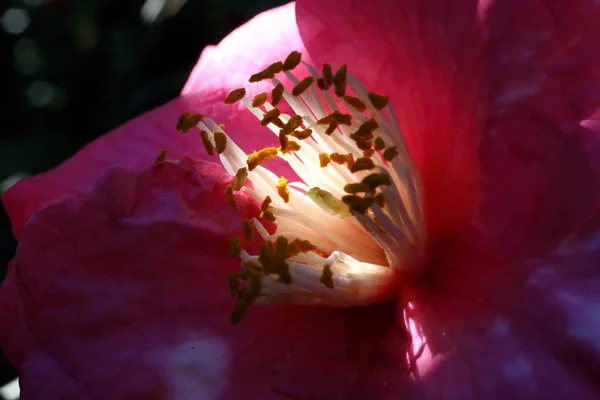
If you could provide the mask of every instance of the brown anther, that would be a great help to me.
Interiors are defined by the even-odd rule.
[[[337,121],[332,121],[329,125],[325,132],[326,135],[330,135],[338,128],[339,124]]]
[[[183,113],[178,119],[176,126],[176,130],[186,133],[192,128],[196,126],[204,117],[202,114],[197,114]]]
[[[360,136],[356,135],[356,133],[353,133],[349,135],[350,139],[354,140],[355,142],[360,141],[368,141],[372,140],[374,136],[371,133]]]
[[[370,158],[366,158],[362,157],[356,160],[350,170],[353,173],[364,170],[369,170],[375,168],[375,166],[373,162]]]
[[[360,112],[364,112],[367,108],[363,101],[356,97],[352,96],[345,95],[344,97],[343,95],[343,100],[349,105],[356,109],[356,110]]]
[[[273,147],[269,147],[271,148],[266,148],[259,151],[256,151],[250,154],[247,159],[247,163],[249,171],[253,170],[260,164],[267,161],[272,159],[278,155],[278,149]]]
[[[375,173],[369,175],[362,179],[361,183],[366,185],[373,189],[377,188],[378,186],[385,185],[391,185],[392,183],[390,176],[386,173]]]
[[[346,165],[348,169],[352,169],[353,166],[355,162],[353,154],[349,153],[348,155],[347,153],[347,158]]]
[[[375,150],[371,149],[367,150],[364,150],[363,153],[363,157],[368,158],[372,157],[375,153]]]
[[[280,110],[276,108],[274,108],[269,111],[264,114],[263,113],[263,118],[260,123],[263,126],[267,126],[268,124],[273,122],[278,119],[281,114]]]
[[[243,221],[243,228],[244,236],[246,240],[248,243],[252,242],[252,241],[254,237],[254,227],[251,220],[245,219]]]
[[[302,117],[298,115],[293,115],[288,121],[285,125],[284,129],[285,133],[289,135],[291,133],[302,125],[303,121]]]
[[[368,185],[364,183],[349,183],[344,186],[343,190],[348,193],[352,194],[361,193],[368,193],[373,192],[373,188],[372,188]]]
[[[226,150],[227,142],[227,137],[224,133],[219,131],[214,131],[213,134],[215,143],[215,147],[218,153],[221,154]]]
[[[333,82],[335,94],[339,97],[343,97],[345,95],[347,82],[346,79],[347,71],[347,67],[348,66],[344,65],[337,71],[333,77]]]
[[[289,203],[289,198],[290,192],[288,188],[287,189],[288,180],[284,177],[283,176],[278,179],[276,186],[279,196],[283,199],[285,203]]]
[[[278,118],[271,122],[271,123],[277,127],[281,129],[282,129],[286,126],[280,118]]]
[[[269,275],[275,271],[275,265],[274,261],[275,255],[275,250],[272,242],[268,241],[260,244],[260,249],[259,256],[258,260],[263,267],[265,275]]]
[[[349,114],[344,114],[337,110],[335,110],[332,114],[332,116],[339,124],[346,125],[350,126],[352,123],[352,116]]]
[[[297,151],[301,149],[301,146],[297,142],[292,140],[288,140],[287,147],[287,149],[282,151],[283,154],[288,154],[286,153]]]
[[[266,103],[268,97],[268,93],[267,92],[263,92],[256,95],[252,101],[252,107],[256,107],[254,108],[260,107]]]
[[[343,196],[341,200],[350,207],[351,210],[356,211],[361,213],[365,213],[368,209],[374,202],[373,198],[369,197],[361,197],[357,195],[352,194],[352,195]]]
[[[365,151],[371,150],[372,146],[372,142],[370,140],[362,139],[358,139],[357,141],[356,139],[356,144],[359,149]]]
[[[289,265],[286,260],[288,252],[288,240],[283,236],[279,236],[277,239],[277,245],[274,258],[275,270],[274,272],[279,275],[279,281],[286,284],[292,284],[292,278],[290,272]]]
[[[332,69],[331,65],[327,64],[324,64],[322,68],[322,73],[323,79],[327,89],[333,84],[333,76]]]
[[[236,236],[232,237],[229,241],[229,257],[235,257],[239,256],[239,255],[243,249],[240,238]]]
[[[377,193],[379,194],[375,195],[373,199],[374,201],[378,206],[382,208],[385,207],[385,199],[382,193]]]
[[[309,128],[307,128],[307,129],[299,131],[297,130],[291,133],[291,137],[292,136],[300,140],[304,140],[311,136],[312,132],[313,131]]]
[[[248,176],[248,172],[247,168],[243,167],[237,170],[234,180],[233,187],[233,191],[238,191],[242,188],[246,181]]]
[[[242,99],[245,95],[247,91],[243,88],[239,88],[232,91],[228,94],[224,102],[226,104],[233,104],[237,102]]]
[[[306,253],[310,251],[313,251],[317,249],[317,247],[307,240],[303,240],[296,238],[289,244],[288,249],[288,257],[291,257],[300,253]]]
[[[270,206],[272,200],[271,197],[267,195],[261,204],[261,211],[266,211]]]
[[[320,90],[324,91],[328,89],[329,87],[326,83],[324,79],[322,78],[318,78],[316,81],[317,86]]]
[[[320,279],[320,282],[324,284],[327,288],[334,289],[333,274],[333,273],[330,266],[326,265],[323,269]]]
[[[201,130],[200,133],[201,138],[206,151],[208,155],[213,156],[214,154],[214,147],[208,136],[208,132],[204,130]]]
[[[314,82],[314,78],[311,76],[305,78],[293,87],[292,91],[292,95],[297,97],[301,95],[304,91],[308,89],[310,85]]]
[[[268,221],[273,222],[277,221],[276,220],[276,218],[273,213],[269,210],[266,210],[261,212],[260,217],[261,218]]]
[[[369,91],[368,96],[371,102],[375,109],[380,110],[384,108],[388,105],[389,101],[389,97],[383,96]]]
[[[352,134],[356,135],[358,137],[364,137],[371,136],[371,138],[373,133],[379,126],[379,125],[376,120],[372,119],[369,119],[360,125],[357,131]]]
[[[292,51],[287,57],[283,63],[283,69],[284,71],[288,71],[292,70],[297,66],[298,66],[301,61],[301,53],[300,53],[296,51]]]
[[[319,154],[320,167],[322,168],[326,167],[329,163],[331,161],[329,155],[326,153],[324,152]]]
[[[393,160],[398,154],[397,148],[394,146],[387,148],[383,153],[383,158],[387,161],[389,162]]]
[[[375,140],[375,149],[376,151],[380,151],[384,149],[385,147],[385,143],[381,137],[377,137]]]
[[[332,161],[340,165],[345,163],[348,159],[348,154],[331,153],[329,156]]]
[[[272,91],[271,94],[272,99],[271,103],[274,107],[275,106],[282,100],[284,91],[284,87],[282,83],[278,83]]]
[[[333,114],[330,114],[326,116],[317,120],[316,123],[319,125],[327,125],[335,121]]]
[[[167,155],[167,151],[163,149],[164,150],[161,150],[159,154],[156,158],[154,162],[154,164],[158,164],[164,162],[166,159]]]
[[[233,186],[230,184],[226,186],[225,192],[225,196],[228,202],[233,209],[237,211],[239,208],[233,194]]]
[[[288,147],[288,138],[284,130],[282,129],[281,129],[278,136],[280,145],[280,150],[285,153]]]
[[[274,74],[276,74],[282,71],[283,69],[283,63],[279,61],[277,62],[276,62],[267,67],[264,71]]]

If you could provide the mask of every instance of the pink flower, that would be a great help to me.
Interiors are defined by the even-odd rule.
[[[20,182],[2,197],[20,244],[0,293],[0,342],[8,358],[19,368],[23,399],[206,399],[597,398],[600,393],[600,271],[600,3],[591,0],[471,1],[300,1],[262,14],[204,53],[179,98],[130,122],[94,142],[57,169]],[[247,77],[288,56],[298,50],[304,61],[319,68],[325,63],[348,66],[348,95],[361,81],[369,90],[390,97],[376,132],[399,150],[395,165],[373,158],[395,184],[379,187],[387,202],[384,215],[371,200],[368,213],[347,217],[347,204],[325,199],[319,215],[310,199],[299,195],[311,186],[290,187],[293,209],[274,196],[276,226],[260,217],[260,195],[276,189],[265,171],[262,184],[253,170],[246,188],[232,193],[238,212],[229,205],[224,192],[232,181],[215,156],[208,156],[196,128],[184,135],[174,129],[182,112],[201,113],[224,126],[229,138],[222,160],[231,172],[237,171],[235,143],[247,152],[279,144],[242,104],[224,105],[223,100],[231,90],[246,86],[248,98],[274,88],[269,80],[250,85]],[[229,295],[227,275],[240,270],[239,259],[227,257],[230,237],[240,235],[244,217],[276,235],[306,233],[319,251],[298,254],[304,261],[290,262],[293,286],[263,275],[260,302],[378,305],[334,308],[302,305],[251,305],[242,322],[233,326],[228,319],[237,302]],[[356,257],[332,263],[333,290],[318,282],[324,261],[337,248]],[[296,173],[339,189],[333,166]],[[287,163],[272,161],[261,165],[294,181],[294,174]],[[259,251],[256,238],[239,256],[248,261]],[[167,149],[169,161],[152,165],[160,149]],[[292,71],[300,80],[310,73],[302,64]],[[221,129],[205,120],[209,140]],[[327,142],[322,128],[312,126],[322,142]],[[281,72],[276,75],[290,88],[290,80]],[[307,106],[317,113],[319,97]],[[398,225],[402,206],[408,213]],[[369,235],[361,226],[378,228]],[[364,262],[390,264],[374,268]],[[393,109],[402,132],[394,125]],[[368,104],[367,94],[356,94]]]

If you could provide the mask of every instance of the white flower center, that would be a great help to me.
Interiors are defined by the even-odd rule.
[[[200,129],[206,149],[212,154],[216,146],[223,167],[237,178],[226,194],[233,207],[237,208],[233,194],[237,190],[244,191],[262,205],[261,218],[245,221],[244,229],[247,242],[257,231],[264,241],[259,255],[250,254],[242,248],[239,238],[232,240],[232,255],[238,255],[244,267],[230,278],[232,294],[238,297],[238,305],[232,315],[232,322],[238,322],[252,303],[352,306],[384,301],[396,295],[399,274],[402,270],[415,267],[424,257],[426,230],[423,219],[421,179],[406,145],[393,109],[387,98],[369,92],[358,78],[346,72],[345,66],[333,74],[330,66],[324,65],[322,78],[311,65],[304,64],[312,76],[299,80],[291,70],[300,63],[300,54],[294,51],[284,62],[275,64],[252,77],[250,82],[271,78],[275,88],[268,103],[268,93],[261,93],[252,100],[245,96],[245,89],[234,90],[225,101],[229,104],[239,100],[279,138],[281,147],[262,149],[248,156],[226,135],[221,126],[208,118],[186,114],[179,119],[178,128],[186,131],[193,125]],[[277,176],[261,164],[276,156],[286,161],[302,180],[293,182]],[[296,115],[283,114],[276,107],[283,97]],[[289,91],[274,75],[283,72],[295,86]],[[270,236],[260,219],[276,221],[276,233]],[[247,178],[253,183],[252,188],[244,184]]]

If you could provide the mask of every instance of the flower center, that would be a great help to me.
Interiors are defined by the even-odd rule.
[[[230,104],[240,101],[268,128],[278,137],[280,146],[260,149],[247,156],[224,132],[224,127],[198,114],[183,114],[176,127],[185,132],[194,127],[198,127],[207,152],[212,155],[217,151],[223,166],[236,180],[226,188],[226,196],[231,206],[237,209],[233,192],[244,191],[261,204],[261,217],[243,221],[245,242],[250,244],[256,231],[264,240],[258,254],[251,254],[243,248],[241,238],[231,239],[230,256],[239,257],[242,263],[241,272],[230,275],[231,294],[237,298],[237,304],[231,316],[232,322],[239,322],[253,303],[351,306],[375,303],[393,298],[396,294],[401,272],[417,266],[424,256],[426,230],[423,219],[421,179],[406,145],[393,109],[388,98],[371,92],[343,66],[334,73],[330,65],[324,64],[320,76],[312,65],[304,64],[311,75],[300,80],[292,71],[301,63],[301,54],[293,51],[285,61],[276,63],[249,78],[251,83],[270,78],[274,86],[271,93],[260,93],[250,100],[243,89],[233,90],[224,102]],[[271,172],[264,164],[277,156],[292,167],[301,180],[292,182]],[[290,116],[276,107],[284,99],[295,114]],[[284,73],[293,86],[288,89],[274,76]],[[263,221],[276,222],[275,234],[267,233]]]

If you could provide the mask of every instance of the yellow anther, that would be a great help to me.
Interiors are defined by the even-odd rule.
[[[311,76],[305,78],[293,87],[292,91],[292,95],[297,97],[301,95],[305,90],[309,88],[310,85],[314,82],[314,78]]]
[[[364,150],[363,153],[363,157],[368,158],[372,157],[375,153],[375,150],[371,149],[367,150]]]
[[[225,192],[225,196],[228,202],[235,211],[239,210],[239,208],[233,194],[233,186],[230,184],[226,186]]]
[[[329,214],[338,216],[343,218],[351,215],[350,210],[346,204],[336,197],[327,191],[323,190],[318,187],[313,187],[305,193],[313,202],[323,210]]]
[[[244,236],[246,240],[248,243],[252,242],[252,241],[254,237],[254,227],[251,220],[246,219],[244,220],[243,221],[243,228]]]
[[[350,152],[347,156],[347,159],[346,164],[348,169],[351,169],[353,167],[355,160],[354,161],[354,157]]]
[[[367,185],[371,188],[374,189],[380,186],[385,185],[391,185],[392,183],[390,176],[386,173],[375,173],[369,175],[362,179],[361,183]]]
[[[292,136],[300,140],[304,140],[311,136],[312,132],[313,131],[309,128],[307,128],[307,129],[299,131],[297,130],[291,133],[291,137]]]
[[[383,153],[383,158],[387,161],[389,162],[393,160],[398,154],[397,148],[394,146],[387,148]]]
[[[262,126],[266,126],[270,123],[272,123],[277,120],[278,120],[280,115],[281,115],[281,111],[279,109],[275,108],[269,111],[263,115],[263,119],[260,122]]]
[[[219,123],[219,128],[224,131],[225,129],[225,124],[221,123],[220,125]]]
[[[280,145],[280,150],[285,153],[288,147],[288,141],[289,141],[285,131],[283,130],[284,129],[280,130],[278,137]]]
[[[271,105],[275,106],[282,100],[284,91],[284,86],[280,83],[278,83],[272,91],[271,94],[272,100]]]
[[[347,67],[348,66],[344,65],[337,71],[333,77],[334,92],[338,97],[342,97],[345,95],[347,82],[346,79],[347,71]]]
[[[284,177],[283,176],[278,179],[276,186],[279,196],[283,199],[285,203],[289,203],[289,198],[290,192],[288,188],[287,189],[288,180]]]
[[[260,164],[267,161],[272,159],[278,155],[278,149],[273,147],[269,147],[271,148],[266,148],[256,152],[250,154],[247,159],[247,163],[249,171],[253,170]]]
[[[370,158],[366,158],[362,157],[355,161],[353,165],[350,169],[350,171],[354,173],[360,171],[365,170],[369,170],[375,168],[375,166],[373,162]]]
[[[331,161],[329,155],[326,153],[324,152],[319,154],[320,167],[322,168],[326,167],[329,163]]]
[[[239,237],[235,236],[236,237],[232,237],[229,241],[229,257],[235,257],[239,256],[239,255],[243,249],[241,242]]]
[[[322,70],[323,80],[325,84],[327,90],[333,83],[333,76],[332,69],[331,65],[327,64],[323,64]]]
[[[362,193],[368,193],[373,192],[373,188],[368,185],[369,184],[361,183],[349,183],[344,186],[344,191],[351,194]]]
[[[292,51],[287,57],[283,63],[283,70],[286,71],[292,70],[297,66],[298,66],[301,61],[301,53],[300,53],[296,51]]]
[[[291,133],[302,125],[303,121],[302,117],[298,115],[293,115],[286,124],[284,128],[283,128],[286,134],[291,134]]]
[[[261,218],[271,222],[275,222],[276,220],[276,218],[273,213],[269,210],[266,210],[261,212],[260,217]]]
[[[267,195],[261,204],[261,211],[266,211],[270,206],[272,200],[270,196]]]
[[[164,162],[166,159],[167,155],[167,151],[165,150],[161,150],[159,154],[156,158],[154,162],[154,164],[158,164]]]
[[[260,93],[255,96],[252,102],[252,107],[256,107],[254,108],[260,107],[266,103],[268,97],[268,93],[266,92],[262,92],[264,93]]]
[[[219,131],[214,131],[216,132],[213,132],[215,143],[215,149],[216,147],[218,153],[221,154],[226,150],[227,141],[227,137],[224,133]]]
[[[200,133],[201,138],[204,146],[208,154],[208,155],[213,156],[214,154],[214,147],[208,136],[208,132],[204,130],[201,130]]]
[[[356,109],[356,110],[360,112],[364,112],[367,108],[363,101],[356,97],[352,96],[345,95],[344,97],[343,95],[343,100],[349,105]]]
[[[286,153],[297,151],[301,149],[301,146],[297,142],[292,140],[288,140],[286,150],[282,150],[283,155],[284,154],[288,154]]]
[[[381,137],[377,137],[375,140],[375,149],[376,151],[380,151],[384,149],[385,147],[385,143]]]
[[[333,153],[329,155],[330,159],[334,162],[341,165],[347,162],[349,154],[345,154]]]
[[[245,97],[246,91],[244,88],[240,88],[232,91],[228,94],[224,102],[226,104],[233,104]]]
[[[331,269],[331,266],[327,265],[325,265],[322,272],[320,279],[320,282],[324,284],[327,288],[334,289],[333,277],[333,273]]]
[[[233,191],[238,191],[242,188],[246,181],[248,176],[248,172],[247,168],[243,167],[237,170],[234,180],[233,187]]]
[[[192,128],[196,126],[204,117],[202,114],[183,113],[179,118],[176,125],[176,129],[181,132],[186,133]]]
[[[365,213],[371,205],[372,205],[374,201],[372,197],[363,198],[357,195],[353,194],[351,195],[347,195],[342,197],[342,202],[348,206],[351,210],[362,213]]]
[[[388,105],[389,101],[389,97],[383,96],[369,91],[368,96],[373,106],[378,110],[380,110],[384,108]]]

